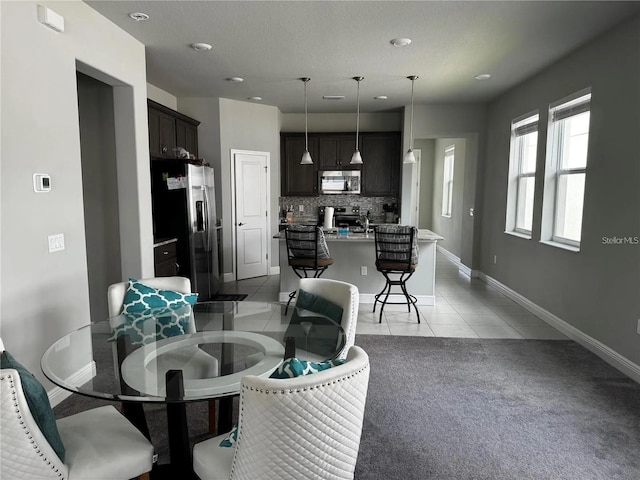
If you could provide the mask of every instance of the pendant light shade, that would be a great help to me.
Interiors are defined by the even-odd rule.
[[[356,133],[356,137],[355,150],[353,154],[351,159],[350,164],[354,165],[358,165],[363,163],[363,162],[359,148],[359,141],[358,143],[359,137],[359,86],[364,77],[358,76],[360,77],[352,77],[357,83],[357,110]]]
[[[405,153],[403,163],[416,163],[416,159],[413,150],[413,109],[414,87],[414,81],[419,77],[414,75],[406,77],[412,81],[411,100],[410,127],[410,142],[408,151]]]
[[[304,77],[299,79],[304,83],[304,95],[305,117],[305,150],[302,156],[300,164],[303,165],[309,165],[313,163],[311,156],[308,150],[308,123],[307,100],[307,83],[311,79]]]

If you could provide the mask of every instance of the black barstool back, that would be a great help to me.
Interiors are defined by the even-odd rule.
[[[330,255],[324,234],[321,227],[313,225],[289,225],[285,230],[285,236],[288,254],[288,263],[299,278],[318,278],[334,261]],[[296,294],[296,289],[289,294],[289,300],[285,309],[285,314],[287,313],[289,305]]]
[[[396,225],[381,225],[374,228],[376,256],[376,268],[385,278],[386,282],[382,291],[375,296],[373,313],[379,301],[381,305],[379,321],[381,324],[383,310],[386,304],[406,304],[409,312],[413,306],[420,324],[420,316],[416,304],[417,298],[406,291],[406,282],[413,274],[418,265],[417,228],[412,226]],[[405,297],[405,301],[392,302],[388,300],[390,295],[401,295]],[[401,292],[390,292],[393,286],[400,287]]]

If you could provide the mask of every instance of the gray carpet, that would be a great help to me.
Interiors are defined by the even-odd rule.
[[[372,370],[360,451],[355,476],[357,480],[454,480],[545,480],[640,480],[640,386],[573,341],[493,340],[358,335],[355,342],[369,352]],[[146,408],[152,438],[163,464],[168,460],[165,416],[162,407],[155,406]],[[190,434],[194,442],[207,438],[205,402],[188,405]],[[73,396],[54,409],[59,417],[98,405],[99,401]]]

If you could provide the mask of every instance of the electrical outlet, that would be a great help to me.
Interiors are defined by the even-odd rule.
[[[300,213],[304,212],[304,205],[300,204],[299,207],[299,211]]]
[[[361,266],[360,271],[361,276],[366,276],[367,274],[367,266]]]
[[[494,255],[493,258],[493,264],[497,264],[497,255]]]
[[[638,319],[637,326],[637,332],[640,336],[640,319]]]

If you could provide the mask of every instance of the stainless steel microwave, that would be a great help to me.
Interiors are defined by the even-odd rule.
[[[345,171],[319,171],[319,190],[321,194],[360,194],[361,188],[361,172],[357,170],[349,170]]]

